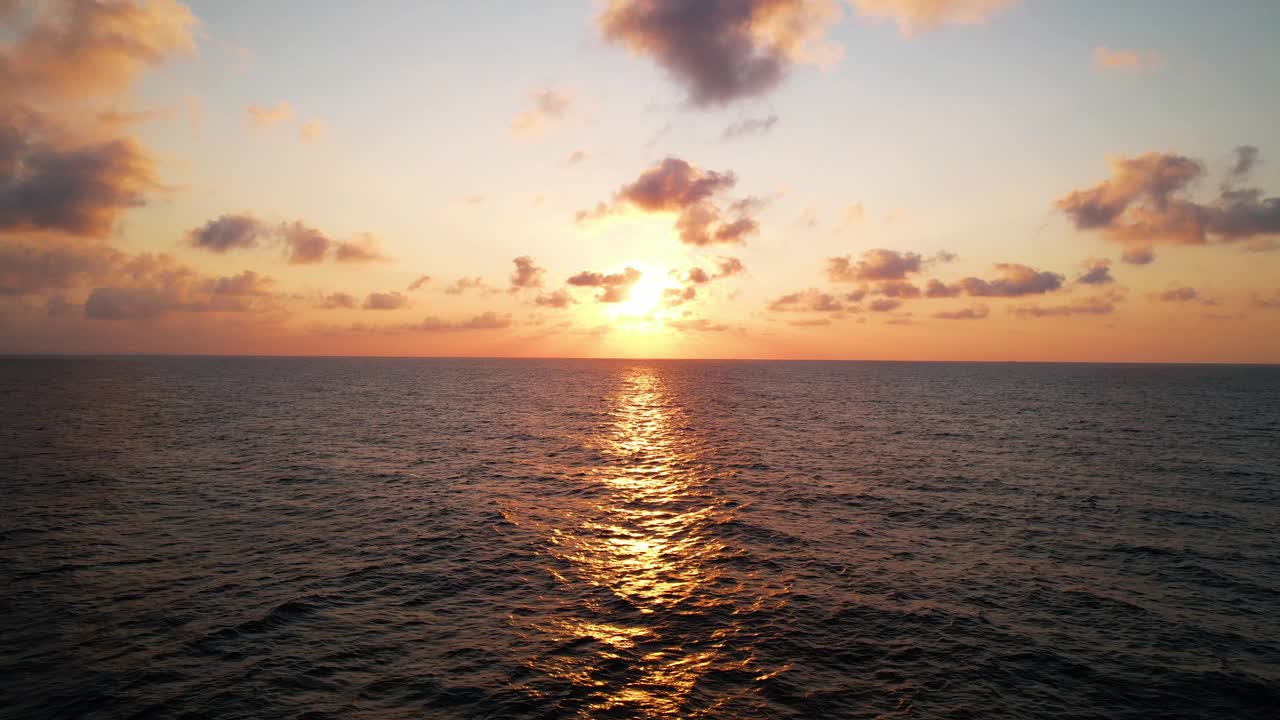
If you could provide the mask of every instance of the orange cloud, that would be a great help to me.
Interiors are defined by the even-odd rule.
[[[173,57],[194,51],[198,22],[187,6],[174,0],[88,2],[76,0],[47,0],[36,7],[29,25],[15,27],[15,39],[0,48],[0,99],[35,101],[81,100],[86,97],[120,94],[128,89],[144,69],[163,64]]]
[[[294,112],[288,101],[281,100],[274,106],[269,107],[252,104],[246,107],[246,115],[251,126],[258,127],[266,127],[292,119]]]
[[[1149,51],[1142,52],[1130,50],[1118,50],[1112,51],[1105,47],[1098,47],[1093,51],[1092,62],[1094,69],[1106,71],[1134,71],[1138,72],[1159,70],[1163,65],[1165,60],[1159,54]]]
[[[892,21],[897,24],[901,35],[909,37],[921,32],[933,30],[947,24],[981,24],[1015,4],[1016,0],[849,0],[851,4],[861,16]]]
[[[569,95],[546,87],[546,89],[532,91],[529,95],[533,108],[519,113],[512,119],[511,132],[518,135],[529,135],[540,131],[563,118],[574,99]]]

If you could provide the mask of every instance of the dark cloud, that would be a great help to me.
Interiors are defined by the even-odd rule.
[[[802,291],[784,295],[776,299],[769,305],[769,310],[777,312],[839,312],[844,310],[843,304],[833,295],[812,288]]]
[[[251,270],[246,270],[237,275],[216,278],[212,283],[211,292],[216,295],[243,296],[264,296],[270,294],[270,287],[274,281]]]
[[[408,296],[396,291],[383,293],[375,292],[369,294],[361,307],[366,310],[395,310],[407,306],[408,302]]]
[[[1185,302],[1194,300],[1200,297],[1198,291],[1191,287],[1183,286],[1171,288],[1155,295],[1156,299],[1163,302]]]
[[[900,280],[881,282],[875,289],[875,293],[882,296],[903,299],[909,299],[921,296],[921,290],[916,286],[908,282]]]
[[[208,221],[204,226],[187,231],[187,240],[192,246],[218,253],[223,253],[231,249],[244,249],[256,246],[260,236],[268,234],[272,231],[250,214],[225,214],[213,220]]]
[[[81,286],[107,278],[124,259],[122,254],[102,244],[13,238],[0,241],[0,296],[36,294]]]
[[[565,289],[561,288],[551,293],[539,293],[534,299],[534,304],[538,306],[559,309],[564,309],[575,303],[574,299]]]
[[[889,280],[903,280],[908,274],[920,272],[923,258],[917,253],[908,252],[904,253],[886,249],[872,249],[862,253],[861,259],[856,262],[849,256],[827,258],[827,277],[834,282],[859,282]]]
[[[703,269],[699,267],[691,268],[686,274],[685,279],[688,282],[696,284],[704,284],[710,282],[713,277]]]
[[[873,300],[867,304],[867,308],[872,312],[888,312],[901,306],[901,301],[893,298],[882,298]]]
[[[1154,250],[1149,246],[1126,247],[1120,259],[1127,264],[1140,265],[1150,264],[1155,258]]]
[[[415,331],[432,333],[441,332],[458,332],[503,329],[512,326],[511,317],[508,313],[500,315],[490,311],[462,321],[451,321],[432,316],[426,318],[419,323],[410,326],[406,329]]]
[[[775,113],[763,118],[746,118],[730,124],[723,132],[723,138],[727,140],[746,135],[757,134],[766,134],[776,125],[779,119]]]
[[[988,314],[987,306],[981,305],[974,306],[952,311],[941,311],[933,314],[932,317],[937,319],[952,320],[977,320],[986,318]]]
[[[701,106],[722,105],[738,99],[763,94],[775,88],[785,77],[788,66],[795,60],[816,59],[818,54],[833,52],[821,45],[822,31],[839,15],[833,4],[807,2],[803,0],[613,0],[597,21],[606,40],[651,58],[687,89],[690,103]]]
[[[989,280],[972,277],[963,278],[954,285],[934,284],[933,280],[926,286],[926,294],[930,297],[953,297],[961,293],[975,297],[1015,297],[1033,294],[1043,294],[1061,288],[1065,279],[1061,274],[1045,271],[1038,271],[1028,266],[1014,263],[997,263],[993,266],[1001,273],[1001,277]]]
[[[410,292],[415,291],[421,288],[431,281],[431,276],[427,275],[421,275],[410,284],[406,290]]]
[[[596,296],[597,301],[604,303],[613,303],[622,302],[629,298],[631,289],[642,277],[642,273],[634,268],[628,266],[621,273],[605,274],[588,271],[584,271],[570,277],[567,281],[569,285],[577,287],[594,287],[601,288],[602,292]]]
[[[1260,151],[1256,146],[1244,145],[1236,148],[1233,152],[1234,158],[1232,164],[1227,173],[1229,182],[1247,179],[1253,168],[1260,158]]]
[[[229,278],[209,278],[165,255],[143,254],[124,260],[114,269],[108,286],[92,288],[84,306],[85,318],[99,320],[145,320],[176,312],[246,312],[268,309],[272,306],[261,297],[265,293],[249,293],[240,291],[259,289],[264,280],[255,275],[242,275]]]
[[[925,292],[925,296],[929,298],[946,298],[957,297],[963,293],[963,288],[959,285],[948,285],[936,279],[929,279],[926,285]]]
[[[313,264],[321,262],[326,255],[332,242],[328,237],[318,230],[308,226],[299,221],[282,224],[278,230],[279,235],[286,248],[288,263],[292,265],[305,264]]]
[[[377,240],[372,234],[364,233],[355,240],[337,242],[334,247],[334,260],[339,263],[354,264],[361,264],[373,262],[384,262],[390,260],[377,249]]]
[[[1245,178],[1258,160],[1259,152],[1251,146],[1241,146],[1217,197],[1208,203],[1201,203],[1187,197],[1192,185],[1206,174],[1204,166],[1197,160],[1174,154],[1150,153],[1136,157],[1113,159],[1111,177],[1090,188],[1074,191],[1056,201],[1056,207],[1070,218],[1077,229],[1101,232],[1107,238],[1134,248],[1134,259],[1145,258],[1143,251],[1156,243],[1198,245],[1213,242],[1226,243],[1249,240],[1259,249],[1273,249],[1260,236],[1280,235],[1280,198],[1264,198],[1261,189],[1235,187],[1234,183]]]
[[[144,204],[144,192],[158,188],[150,159],[134,141],[124,139],[67,147],[54,146],[40,139],[33,127],[0,111],[0,231],[55,231],[72,235],[101,238],[109,235],[115,221],[124,211]]]
[[[316,307],[322,309],[352,309],[356,307],[357,303],[356,299],[350,294],[340,292],[336,292],[323,297],[321,301]]]
[[[737,183],[734,174],[703,170],[681,159],[668,157],[659,164],[645,171],[632,183],[623,186],[609,203],[598,203],[594,209],[579,211],[575,217],[579,223],[612,215],[629,206],[647,213],[666,212],[677,214],[675,226],[683,243],[699,246],[715,244],[739,244],[758,230],[758,224],[750,214],[761,205],[756,198],[746,198],[730,202],[723,210],[714,199],[731,189]]]
[[[1114,278],[1110,275],[1110,268],[1111,262],[1107,259],[1092,258],[1085,261],[1085,270],[1077,277],[1075,282],[1079,284],[1098,285],[1109,284],[1114,282]]]
[[[516,292],[525,289],[542,287],[545,273],[544,269],[538,266],[530,256],[521,256],[514,259],[515,268],[510,277],[510,292]]]

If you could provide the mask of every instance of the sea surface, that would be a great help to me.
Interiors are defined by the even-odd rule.
[[[902,363],[153,358],[0,359],[0,718],[1275,718],[1280,715],[1280,367]]]

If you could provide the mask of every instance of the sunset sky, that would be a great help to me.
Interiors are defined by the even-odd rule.
[[[592,0],[344,3],[0,0],[0,353],[189,353],[208,354],[1280,362],[1280,42],[1280,2],[972,0]]]

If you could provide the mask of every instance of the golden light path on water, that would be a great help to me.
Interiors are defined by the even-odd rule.
[[[769,602],[780,602],[787,589],[762,585],[724,567],[735,553],[709,531],[733,518],[734,508],[705,489],[710,472],[699,459],[683,410],[654,368],[636,367],[622,375],[609,401],[611,424],[590,440],[606,461],[585,469],[581,479],[591,491],[591,505],[567,509],[560,521],[543,526],[549,554],[559,561],[551,571],[563,592],[582,601],[565,603],[537,630],[569,645],[586,643],[584,651],[542,653],[530,665],[556,682],[589,691],[578,710],[581,717],[685,717],[725,711],[729,696],[691,704],[691,694],[709,672],[762,676],[770,671],[756,667],[750,650],[740,651],[733,642],[745,629],[737,615]]]

